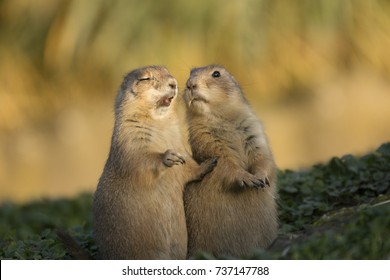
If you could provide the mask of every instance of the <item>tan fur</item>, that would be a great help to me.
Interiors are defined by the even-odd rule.
[[[110,151],[105,167],[98,184],[93,203],[93,213],[96,239],[102,259],[185,259],[187,252],[187,234],[183,202],[183,190],[186,182],[200,178],[212,169],[214,162],[208,161],[200,166],[186,154],[180,134],[177,117],[173,108],[177,91],[177,83],[165,67],[149,66],[132,71],[124,79],[117,96],[115,104],[115,122]]]
[[[188,232],[189,236],[189,256],[193,256],[199,249],[217,255],[229,255],[237,257],[250,254],[255,248],[267,248],[277,236],[277,211],[275,197],[277,193],[276,187],[275,164],[262,125],[250,107],[234,77],[221,66],[211,65],[205,67],[193,69],[187,82],[184,98],[187,105],[187,114],[189,129],[189,140],[192,150],[194,159],[200,162],[209,157],[218,157],[218,164],[212,173],[199,183],[188,185],[185,191],[185,206]],[[212,77],[216,70],[220,73],[220,77]]]

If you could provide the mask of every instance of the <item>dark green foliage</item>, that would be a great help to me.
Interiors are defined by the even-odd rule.
[[[374,152],[359,158],[349,155],[339,158],[333,158],[326,164],[316,165],[309,170],[300,172],[286,171],[279,172],[279,192],[280,236],[270,250],[259,250],[248,258],[275,259],[390,259],[390,143],[386,143]],[[0,207],[0,259],[67,259],[71,258],[56,236],[55,230],[64,227],[93,258],[97,258],[97,250],[92,233],[91,208],[93,195],[85,194],[73,199],[50,200],[21,205],[10,203],[3,203]],[[198,259],[210,259],[214,257],[206,252],[198,255]]]
[[[351,155],[347,155],[340,158],[332,158],[328,164],[324,165],[316,165],[311,169],[307,171],[295,172],[289,171],[279,172],[279,178],[280,194],[279,205],[281,225],[281,231],[285,233],[303,229],[321,216],[329,211],[370,202],[380,195],[390,192],[390,142],[383,145],[376,151],[360,158],[357,158]]]
[[[390,203],[384,206],[368,207],[360,210],[354,209],[354,211],[346,215],[342,215],[342,218],[329,222],[323,226],[313,228],[313,233],[307,238],[291,246],[291,249],[287,256],[294,259],[390,259]]]
[[[3,203],[0,207],[0,259],[69,259],[69,256],[58,239],[56,234],[56,230],[62,228],[70,229],[70,233],[79,241],[80,245],[90,248],[91,255],[95,254],[96,250],[92,236],[92,221],[91,214],[92,198],[91,194],[84,194],[74,199],[45,200],[24,205],[20,205],[13,203]]]

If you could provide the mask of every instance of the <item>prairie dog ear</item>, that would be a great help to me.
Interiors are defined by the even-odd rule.
[[[137,69],[130,72],[125,75],[119,88],[116,97],[114,106],[115,112],[116,115],[120,114],[123,110],[123,108],[128,102],[137,98],[138,94],[134,87],[134,85],[136,82],[137,78],[136,78],[139,74],[139,69]]]
[[[133,71],[129,73],[123,78],[123,80],[119,89],[119,93],[123,94],[127,92],[129,92],[135,95],[135,92],[132,90],[135,79],[136,81],[136,76],[135,71]]]

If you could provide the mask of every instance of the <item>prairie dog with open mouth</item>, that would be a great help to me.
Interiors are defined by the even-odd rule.
[[[200,180],[215,167],[216,159],[210,159],[199,165],[186,153],[180,132],[174,107],[177,94],[177,82],[164,66],[149,66],[134,70],[126,75],[119,89],[115,103],[115,122],[109,155],[95,193],[93,207],[94,228],[98,247],[102,259],[184,259],[187,255],[187,233],[183,201],[183,192],[186,182]]]

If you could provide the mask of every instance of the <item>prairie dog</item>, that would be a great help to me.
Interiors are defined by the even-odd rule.
[[[189,256],[193,256],[199,249],[217,255],[228,255],[237,257],[247,255],[257,248],[267,248],[277,236],[278,226],[276,198],[277,193],[276,184],[276,168],[270,148],[260,120],[256,117],[234,77],[223,66],[211,65],[205,67],[192,69],[184,93],[184,98],[186,105],[189,134],[189,141],[194,159],[200,162],[210,157],[218,157],[218,164],[211,174],[198,183],[188,185],[185,190],[184,200],[189,238]]]
[[[177,82],[164,66],[150,66],[134,70],[126,75],[119,89],[115,102],[115,121],[109,155],[95,193],[93,205],[93,214],[96,240],[102,259],[185,259],[187,252],[187,236],[183,200],[183,190],[186,182],[200,179],[213,169],[216,160],[209,160],[199,166],[186,152],[181,137],[174,105],[177,92]]]

